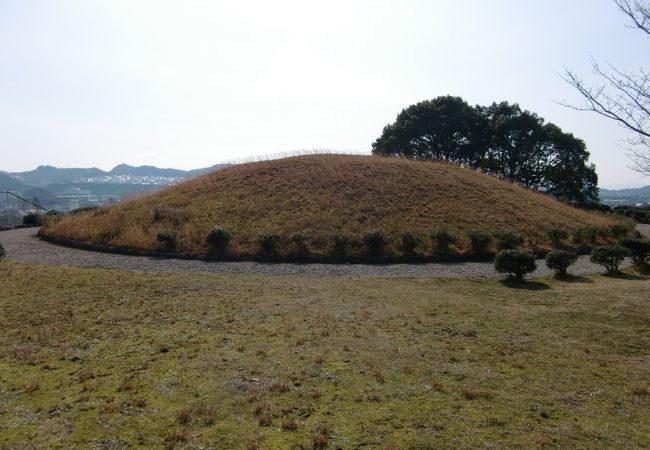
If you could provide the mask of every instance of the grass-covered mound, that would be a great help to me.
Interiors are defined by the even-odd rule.
[[[451,244],[454,251],[470,251],[470,231],[478,231],[491,235],[500,231],[511,230],[525,237],[522,246],[534,249],[550,247],[549,228],[565,229],[567,242],[574,230],[591,230],[592,240],[599,240],[597,230],[606,230],[615,220],[603,215],[573,208],[542,194],[529,191],[505,181],[454,165],[372,156],[311,155],[233,166],[171,187],[150,196],[134,199],[115,206],[68,216],[44,229],[45,233],[90,244],[146,250],[199,254],[210,253],[206,238],[217,225],[232,236],[224,254],[239,257],[276,252],[281,256],[299,253],[320,256],[331,254],[335,235],[348,238],[346,254],[361,256],[372,250],[362,237],[371,230],[380,230],[386,245],[378,249],[381,254],[402,255],[402,234],[407,231],[419,236],[414,252],[421,255],[435,253],[435,245],[430,238],[432,230],[445,229],[457,238]],[[266,234],[267,240],[261,245],[259,238]]]

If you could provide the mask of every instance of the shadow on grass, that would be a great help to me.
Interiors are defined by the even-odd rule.
[[[548,290],[551,287],[546,284],[538,281],[532,281],[526,280],[520,281],[513,279],[504,279],[499,282],[504,286],[513,289],[518,289],[534,291]]]
[[[624,272],[617,272],[619,273],[609,274],[605,273],[601,275],[607,278],[627,280],[643,280],[649,278],[646,276],[640,275],[632,273]]]
[[[576,283],[593,283],[593,280],[589,278],[583,276],[567,274],[567,275],[562,276],[554,277],[554,279],[561,282]]]
[[[642,276],[646,276],[646,277],[650,275],[650,264],[645,264],[641,265],[636,265],[632,266],[632,269],[638,274]]]

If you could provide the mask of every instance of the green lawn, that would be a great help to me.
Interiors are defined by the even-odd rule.
[[[508,448],[513,447],[650,448],[650,277],[631,275],[619,278],[596,276],[561,282],[545,279],[515,289],[493,280],[274,277],[150,274],[40,266],[1,262],[0,275],[0,447],[122,448],[126,447],[309,448],[320,445],[330,448]]]

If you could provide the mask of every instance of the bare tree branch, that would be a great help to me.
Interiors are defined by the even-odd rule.
[[[594,112],[615,122],[632,133],[633,137],[627,140],[629,145],[628,154],[634,165],[633,169],[650,176],[650,74],[643,69],[636,73],[630,73],[616,68],[609,63],[605,69],[592,59],[592,72],[600,80],[600,84],[589,86],[574,72],[566,68],[563,77],[565,81],[574,87],[583,98],[585,104],[577,106],[564,102],[560,104],[575,110]],[[614,0],[620,11],[633,21],[634,27],[650,36],[650,0]]]
[[[619,10],[629,17],[634,23],[635,27],[647,34],[650,35],[650,6],[638,0],[631,2],[628,0],[615,0],[615,2],[619,8]]]

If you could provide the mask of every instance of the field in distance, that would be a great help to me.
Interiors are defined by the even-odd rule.
[[[650,446],[650,361],[650,285],[648,276],[628,274],[615,278],[592,276],[565,282],[544,279],[509,287],[495,280],[268,277],[128,273],[119,271],[38,266],[3,261],[0,282],[0,447],[191,447],[256,449],[313,448],[526,448],[646,448]]]
[[[529,191],[497,178],[453,165],[374,156],[312,155],[238,165],[193,179],[151,195],[108,208],[68,217],[46,228],[47,233],[87,243],[153,251],[160,250],[159,233],[170,232],[174,235],[174,252],[200,254],[207,253],[206,236],[217,224],[233,235],[228,253],[235,256],[249,256],[258,253],[258,236],[273,233],[288,240],[293,233],[301,233],[306,237],[308,250],[312,255],[325,255],[329,252],[331,235],[342,232],[352,238],[352,253],[361,254],[360,236],[373,229],[380,229],[389,241],[387,254],[399,254],[400,233],[407,231],[419,234],[424,240],[418,250],[421,254],[432,254],[428,237],[431,230],[443,227],[459,236],[458,248],[463,251],[469,247],[468,232],[474,230],[490,233],[501,230],[513,230],[527,238],[525,245],[534,250],[549,247],[548,227],[557,227],[572,230],[585,227],[606,228],[617,220],[601,214],[573,208],[542,194]]]

